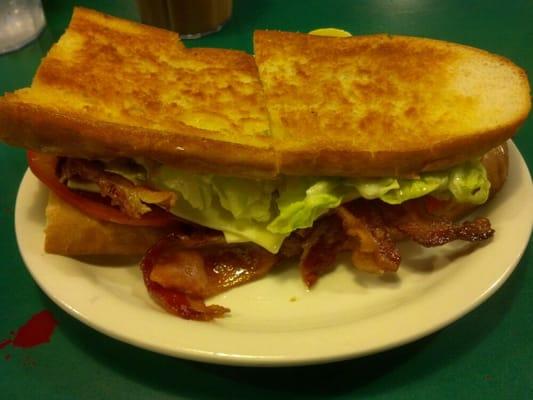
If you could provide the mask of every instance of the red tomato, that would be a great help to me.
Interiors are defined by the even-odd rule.
[[[142,226],[151,226],[156,227],[167,226],[176,223],[177,219],[171,214],[161,209],[156,208],[139,218],[133,218],[123,213],[118,209],[104,203],[89,198],[73,191],[59,181],[56,172],[57,164],[58,160],[56,156],[44,154],[28,150],[27,155],[29,166],[34,175],[40,180],[61,199],[80,210],[85,214],[91,217],[99,220],[112,222],[125,225]]]

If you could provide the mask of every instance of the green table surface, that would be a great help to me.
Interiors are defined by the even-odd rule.
[[[389,351],[357,359],[317,366],[264,369],[218,366],[176,359],[142,350],[100,334],[65,313],[47,298],[34,282],[25,268],[18,251],[14,231],[14,207],[18,186],[26,167],[24,151],[0,144],[0,260],[0,341],[26,322],[35,313],[45,309],[53,313],[58,325],[50,343],[27,349],[7,347],[0,350],[0,399],[84,399],[241,398],[245,399],[296,398],[345,399],[349,398],[396,399],[523,399],[533,397],[533,248],[531,242],[516,270],[499,291],[471,313],[438,332],[415,342]],[[220,33],[195,41],[188,41],[186,45],[233,48],[251,51],[253,29],[265,28],[304,32],[319,27],[336,26],[358,34],[383,32],[431,37],[472,45],[508,57],[533,75],[533,2],[529,0],[488,1],[386,0],[339,1],[313,0],[291,1],[278,0],[248,1],[235,1],[233,18]],[[42,56],[67,26],[75,2],[44,0],[48,26],[38,40],[19,51],[0,56],[0,94],[29,84]],[[82,1],[78,3],[118,16],[139,20],[134,1]],[[530,168],[533,163],[533,122],[531,116],[514,139]]]

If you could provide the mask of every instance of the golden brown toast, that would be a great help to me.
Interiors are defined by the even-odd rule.
[[[65,156],[102,159],[121,157],[148,159],[196,171],[252,177],[271,177],[281,174],[371,176],[409,175],[422,171],[440,169],[481,154],[509,138],[526,117],[530,108],[529,86],[525,72],[507,60],[473,48],[429,39],[380,35],[345,38],[330,38],[275,31],[258,31],[255,36],[256,60],[245,52],[217,49],[185,49],[175,33],[108,16],[95,11],[77,8],[68,29],[42,62],[31,86],[0,98],[0,139],[14,145]]]
[[[482,154],[511,137],[530,111],[530,90],[525,72],[504,58],[473,48],[430,39],[383,35],[332,38],[277,31],[255,31],[254,43],[256,60],[266,96],[272,132],[281,161],[281,173],[296,175],[337,175],[382,176],[415,174],[421,171],[439,169]]]
[[[190,169],[217,172],[222,166],[226,174],[274,175],[276,166],[270,141],[268,118],[253,56],[240,51],[217,49],[185,49],[176,33],[112,17],[85,8],[76,8],[67,31],[53,47],[40,66],[31,87],[0,98],[0,139],[14,145],[57,154],[88,158],[141,157]]]

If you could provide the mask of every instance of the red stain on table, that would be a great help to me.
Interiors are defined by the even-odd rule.
[[[14,347],[25,348],[29,348],[50,342],[51,337],[57,324],[52,315],[49,311],[44,310],[34,315],[22,326],[18,329],[14,337],[15,338],[6,339],[0,342],[0,350],[10,344]]]
[[[50,342],[51,337],[57,324],[52,315],[49,311],[45,310],[32,316],[30,320],[18,330],[12,343],[14,347],[18,347],[27,348]]]

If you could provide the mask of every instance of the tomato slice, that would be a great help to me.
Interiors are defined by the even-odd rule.
[[[56,156],[31,151],[27,151],[27,157],[29,166],[34,175],[40,180],[61,199],[80,210],[85,214],[96,219],[125,225],[161,227],[171,225],[176,223],[179,220],[171,214],[161,209],[157,208],[139,218],[133,218],[123,213],[118,209],[110,205],[86,197],[71,190],[58,179],[56,172],[58,160]]]

